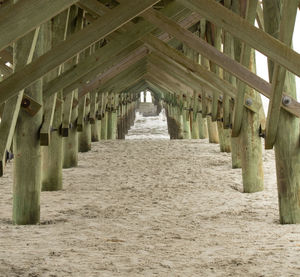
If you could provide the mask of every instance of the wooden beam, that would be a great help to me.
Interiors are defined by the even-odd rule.
[[[150,68],[151,68],[155,71],[160,74],[163,74],[163,76],[171,76],[175,80],[185,86],[189,87],[191,90],[189,94],[191,96],[193,96],[193,90],[200,90],[202,86],[198,79],[194,76],[185,71],[174,64],[169,64],[166,60],[160,59],[163,57],[152,54],[151,54],[148,59],[150,63]],[[214,90],[210,90],[210,91],[212,95]],[[185,92],[184,90],[181,92]]]
[[[265,149],[272,149],[275,142],[279,119],[282,102],[282,96],[285,82],[286,78],[286,74],[287,70],[283,67],[276,63],[275,62],[274,67],[272,81],[272,95],[270,99],[267,119],[266,126]],[[292,0],[288,1],[284,1],[282,9],[282,17],[280,22],[279,39],[284,43],[289,46],[291,45],[293,36],[294,28],[297,12],[297,7],[300,0]]]
[[[120,72],[116,71],[110,73],[112,74],[108,74],[102,79],[101,83],[93,86],[94,89],[99,88],[101,92],[102,91],[108,91],[121,92],[120,88],[124,88],[124,83],[127,84],[128,80],[134,80],[140,78],[145,74],[146,70],[145,63],[146,65],[146,60],[147,59],[143,58],[141,60],[135,61],[135,63],[128,66],[125,64],[123,68],[121,68]],[[85,90],[81,90],[80,94],[83,95],[87,91]]]
[[[16,3],[17,4],[12,5],[5,9],[0,9],[0,31],[1,35],[0,44],[0,50],[2,50],[21,37],[33,30],[37,27],[43,23],[47,21],[67,8],[79,0],[24,0]],[[24,88],[23,86],[19,91]]]
[[[13,64],[13,57],[11,53],[6,49],[5,49],[1,51],[0,52],[1,61],[2,60],[5,62],[11,62],[9,63]]]
[[[76,33],[30,64],[26,66],[22,70],[15,73],[2,82],[0,84],[0,103],[2,103],[22,89],[28,86],[36,80],[40,78],[47,73],[75,55],[95,42],[103,38],[146,10],[160,0],[148,0],[142,1],[134,0],[125,5],[121,5],[117,7],[110,12],[106,14],[84,29]],[[110,21],[110,25],[106,23]]]
[[[235,99],[237,95],[237,89],[228,82],[222,79],[214,73],[207,70],[202,66],[194,62],[190,59],[184,56],[184,55],[153,36],[147,36],[142,39],[148,45],[154,50],[154,49],[159,52],[160,60],[157,60],[157,63],[167,59],[171,62],[174,69],[178,67],[174,62],[182,65],[184,67],[180,70],[186,70],[186,78],[193,82],[189,77],[195,77],[194,82],[198,82],[200,86],[212,95],[214,91],[218,91],[218,93],[224,96]],[[244,106],[249,109],[253,111],[258,111],[258,103],[248,95],[246,95],[246,99],[251,100],[251,104],[249,104],[249,101],[244,101]],[[169,69],[167,72],[173,73],[173,70]],[[218,103],[220,100],[218,97]]]
[[[207,23],[206,34],[207,39],[209,43],[213,46],[219,51],[221,51],[221,43],[222,45],[221,38],[221,28],[217,26],[213,26],[212,23]],[[213,93],[213,98],[211,108],[211,118],[212,122],[217,121],[218,115],[219,98],[219,94],[216,92]],[[210,65],[210,70],[220,77],[220,69],[215,63],[211,62]]]
[[[79,1],[78,1],[77,5],[83,9],[87,11],[93,15],[98,16],[102,16],[109,11],[109,7],[108,9],[107,7],[96,0],[81,0]]]
[[[139,42],[130,45],[122,51],[114,55],[102,56],[104,58],[98,61],[90,63],[86,63],[86,61],[91,61],[97,54],[93,54],[80,63],[74,68],[74,66],[71,70],[67,71],[57,78],[53,80],[45,85],[44,95],[46,98],[48,97],[60,89],[64,89],[64,94],[69,93],[75,89],[85,85],[88,82],[93,79],[104,71],[112,67],[117,64],[125,58],[133,58],[134,56],[142,51],[146,51],[146,48],[141,49],[143,44]],[[110,48],[106,48],[107,51]],[[97,66],[93,66],[95,65],[100,64]],[[98,53],[103,51],[99,51]],[[94,68],[91,70],[89,69]]]
[[[13,70],[5,64],[1,58],[0,60],[0,73],[4,75],[3,77],[6,78],[10,75],[12,74]]]
[[[159,68],[152,66],[154,65],[149,65],[148,68],[147,74],[153,78],[156,78],[157,82],[159,80],[161,85],[168,85],[168,87],[172,89],[175,94],[180,95],[181,95],[183,91],[185,94],[192,95],[193,93],[193,88],[192,88],[186,84],[183,83],[172,76],[168,74],[164,71],[163,70],[159,70]]]
[[[131,55],[122,60],[117,64],[98,77],[88,84],[80,88],[79,93],[79,97],[81,97],[87,93],[97,88],[102,84],[103,84],[108,80],[116,76],[125,70],[138,62],[144,58],[148,53],[147,49],[143,48],[138,52],[135,52],[134,55]]]
[[[44,110],[45,110],[44,114],[44,118],[42,126],[40,132],[40,145],[43,146],[48,146],[50,143],[50,135],[53,121],[54,115],[55,110],[57,102],[57,94],[53,94],[45,103],[45,105]]]
[[[264,31],[265,30],[264,25],[263,11],[261,5],[260,1],[258,1],[256,13],[256,19],[260,29]]]
[[[175,0],[183,5],[205,17],[209,21],[230,32],[232,35],[241,40],[268,57],[276,61],[281,65],[285,67],[290,71],[299,76],[300,76],[300,54],[294,51],[288,46],[261,30],[250,24],[245,20],[222,5],[217,3],[213,0]]]
[[[62,109],[63,105],[62,98],[62,90],[52,95],[49,99],[45,99],[43,94],[43,100],[44,104],[43,108],[44,112],[44,118],[40,133],[40,144],[49,148],[43,150],[43,163],[48,165],[49,169],[43,176],[42,190],[54,190],[62,188],[62,176],[61,172],[62,152],[62,139],[59,134],[62,118]],[[51,35],[49,31],[51,45],[48,45],[48,51],[58,43],[66,39],[68,30],[69,18],[71,22],[70,14],[71,8],[61,13],[52,19],[50,27],[51,29]],[[61,66],[56,70],[51,72],[46,75],[43,80],[43,91],[44,89],[44,83],[52,79],[61,74],[62,66]],[[51,139],[55,140],[50,144]],[[58,131],[55,135],[53,131]],[[53,182],[54,178],[57,181]]]
[[[245,100],[245,97],[246,87],[245,83],[238,80],[237,85],[238,92],[237,97],[235,102],[233,118],[232,125],[232,137],[238,137],[241,130],[243,119],[244,112],[244,108],[243,104]],[[244,43],[242,46],[241,53],[240,63],[247,68],[249,68],[251,55],[252,50],[250,46]],[[254,24],[257,6],[257,0],[252,0],[247,3],[246,18],[246,19],[250,24]]]
[[[136,24],[125,33],[115,35],[114,40],[98,50],[75,67],[64,73],[59,77],[55,79],[50,83],[46,84],[44,94],[45,92],[46,97],[59,90],[65,88],[69,91],[76,88],[86,82],[92,79],[91,77],[93,77],[102,72],[104,68],[110,68],[115,62],[117,57],[121,58],[126,50],[131,48],[136,41],[146,34],[156,29],[144,21]],[[177,19],[177,15],[181,13],[183,7],[170,3],[162,12],[167,15]],[[189,26],[198,18],[193,16],[191,21],[186,22],[186,19],[182,24],[183,27]]]
[[[21,90],[16,96],[11,98],[7,100],[5,104],[1,120],[0,129],[0,178],[3,174],[5,165],[6,165],[6,151],[10,149],[12,142],[15,129],[21,106],[22,100],[23,100],[24,90]],[[27,61],[25,57],[23,63],[29,63],[32,61],[39,34],[40,28],[39,26],[35,31],[23,38],[25,42],[25,38],[27,42],[23,44],[23,52],[26,57],[27,54]]]
[[[196,36],[190,32],[182,28],[177,24],[171,20],[167,18],[158,12],[151,9],[144,13],[143,12],[143,16],[149,21],[188,45],[191,48],[197,51],[220,66],[224,69],[232,74],[250,86],[264,95],[269,98],[271,93],[271,85],[263,79],[259,77],[237,62],[217,50],[212,46],[207,43],[202,39]],[[291,98],[291,104],[287,107],[281,106],[290,112],[300,118],[300,104],[295,99]]]

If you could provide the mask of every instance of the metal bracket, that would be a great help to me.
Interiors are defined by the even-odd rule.
[[[42,105],[29,96],[25,94],[24,94],[22,99],[21,106],[26,112],[32,116],[33,116],[38,113],[42,106]]]

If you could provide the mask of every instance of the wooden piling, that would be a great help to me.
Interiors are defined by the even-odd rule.
[[[21,225],[28,224],[37,224],[40,220],[40,196],[42,176],[41,165],[41,150],[39,138],[39,130],[42,123],[43,113],[41,108],[34,116],[28,114],[24,109],[20,109],[13,142],[14,156],[14,174],[13,197],[13,223]],[[13,46],[14,64],[14,72],[26,65],[27,59],[26,55],[24,55],[23,50],[31,46],[33,37],[29,34],[19,39]],[[26,94],[39,103],[43,103],[42,94],[42,80],[40,79],[25,90]],[[35,58],[43,54],[44,50],[44,25],[40,30],[38,41],[36,45],[34,54]]]
[[[76,107],[72,108],[71,119],[71,125],[69,126],[68,137],[64,137],[63,140],[63,168],[67,168],[76,167],[78,164],[78,141],[77,124],[78,110],[78,106],[76,103]],[[74,93],[74,98],[77,103],[78,103],[78,91],[77,89]]]
[[[291,224],[300,223],[300,192],[300,185],[299,181],[300,163],[299,132],[299,119],[282,109],[281,108],[275,143],[275,153],[278,193],[280,224]],[[279,25],[281,16],[281,12],[280,8],[283,2],[279,0],[269,1],[263,0],[263,6],[265,27],[265,31],[274,37],[278,37]],[[285,79],[284,90],[289,96],[296,98],[296,92],[295,77],[288,71]],[[269,59],[269,72],[270,80],[272,80],[274,63]]]
[[[99,127],[97,115],[98,105],[97,98],[98,100],[98,95],[97,91],[94,91],[90,93],[91,101],[91,105],[89,118],[89,122],[91,125],[91,140],[92,142],[96,142],[100,140],[100,135],[99,137],[100,132],[99,131]]]
[[[90,106],[90,96],[88,93],[86,96],[86,101],[83,103],[85,106],[83,113],[83,120],[82,131],[78,133],[78,151],[81,152],[87,152],[91,150],[91,125],[89,120]]]
[[[50,145],[42,147],[42,191],[54,191],[61,190],[63,186],[62,170],[63,160],[63,143],[61,134],[61,130],[63,109],[63,95],[62,91],[59,91],[56,96],[56,102],[54,110],[52,126],[52,131],[50,134]],[[66,25],[69,15],[69,10],[67,10],[55,17],[48,23],[51,27],[52,33],[51,40],[52,38],[52,47],[54,47],[59,43],[65,39]],[[54,76],[58,76],[58,69],[54,74]],[[46,103],[50,99],[45,99]]]

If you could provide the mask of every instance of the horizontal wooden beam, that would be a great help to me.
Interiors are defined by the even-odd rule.
[[[300,76],[300,54],[294,51],[288,46],[261,30],[250,24],[244,19],[223,6],[224,5],[219,4],[214,0],[175,0],[183,5],[205,17],[209,21],[228,31],[235,37],[250,45],[253,48],[285,67],[290,71],[299,76]]]
[[[33,30],[40,25],[45,22],[49,20],[79,0],[22,0],[24,1],[19,1],[15,4],[8,7],[4,9],[0,9],[0,32],[1,36],[0,41],[0,50],[2,50],[21,37]]]
[[[60,65],[75,55],[95,42],[103,38],[128,22],[132,19],[140,14],[159,1],[160,0],[147,0],[141,1],[136,0],[128,2],[126,5],[120,5],[82,30],[76,33],[30,64],[26,66],[21,70],[13,74],[4,81],[0,83],[0,103],[4,102],[10,97],[18,93],[21,89],[25,88],[44,75],[48,72]]]

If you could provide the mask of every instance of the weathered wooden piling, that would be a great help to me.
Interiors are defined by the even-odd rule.
[[[39,130],[42,123],[43,113],[42,108],[34,115],[29,114],[25,109],[21,109],[18,118],[13,142],[14,156],[14,173],[13,196],[13,222],[16,224],[37,224],[40,220],[40,196],[42,176],[41,165],[41,150],[39,138]],[[14,71],[21,69],[27,62],[28,49],[30,49],[33,41],[33,35],[29,33],[15,43],[13,49],[14,61]],[[42,94],[42,79],[40,79],[25,90],[25,94],[29,96],[34,102],[43,103]],[[43,54],[44,50],[44,38],[45,26],[41,26],[38,39],[35,48],[34,56],[37,57]],[[22,101],[22,106],[26,106],[31,103],[26,101]]]
[[[63,145],[61,133],[63,106],[63,94],[61,90],[48,99],[44,99],[44,124],[46,123],[45,118],[46,116],[51,117],[53,115],[52,124],[47,127],[50,128],[50,134],[48,134],[50,141],[47,141],[42,149],[42,191],[54,191],[62,189],[63,185],[62,171],[63,155]],[[66,28],[69,15],[69,9],[59,15],[53,18],[53,20],[47,23],[51,33],[51,47],[55,47],[59,43],[65,39]],[[57,76],[61,68],[61,67],[54,73],[53,77]],[[41,145],[43,145],[43,141],[41,141]],[[46,109],[47,105],[49,109]]]
[[[78,136],[77,129],[78,107],[79,100],[78,97],[78,89],[77,89],[66,95],[64,93],[63,122],[62,128],[63,138],[63,168],[67,168],[76,167],[78,164]],[[70,10],[69,24],[68,29],[68,36],[82,29],[83,23],[83,11],[74,6],[72,6]],[[76,56],[76,57],[64,64],[64,70],[66,71],[73,67],[78,61],[79,55]]]
[[[281,108],[276,136],[275,145],[276,170],[278,191],[280,223],[287,224],[300,223],[300,213],[299,196],[300,186],[299,182],[300,162],[299,135],[299,119],[287,112]],[[278,0],[272,1],[263,0],[263,4],[265,31],[277,38],[282,38],[281,34],[285,24],[287,28],[286,32],[292,32],[294,26],[287,24],[287,20],[293,18],[293,17],[282,19],[286,22],[279,22],[281,21],[283,10],[282,11],[283,1]],[[280,82],[284,82],[284,90],[287,95],[296,99],[296,87],[294,75],[287,71],[285,78]],[[272,81],[274,72],[274,63],[269,59],[269,77]],[[296,9],[293,4],[289,7],[285,6],[286,9],[294,9],[290,11],[286,10],[285,12],[295,13]],[[280,27],[280,23],[284,26]]]
[[[88,94],[83,97],[83,98],[79,103],[78,113],[77,126],[77,131],[79,131],[78,136],[78,151],[81,152],[87,152],[91,150],[91,126],[89,118],[90,110],[90,95]],[[81,124],[79,125],[78,123],[80,117]]]
[[[97,116],[98,104],[98,95],[97,91],[94,91],[90,93],[91,101],[90,107],[89,122],[91,125],[91,140],[92,142],[96,142],[100,140],[101,135],[99,129],[100,126],[99,125]]]

